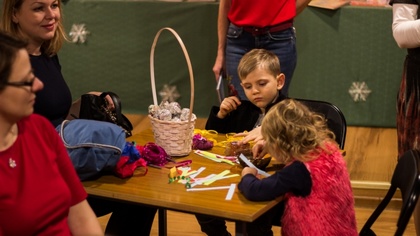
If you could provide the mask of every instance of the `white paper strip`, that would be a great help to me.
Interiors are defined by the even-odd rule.
[[[236,184],[231,184],[228,192],[226,196],[225,200],[231,200],[233,196],[234,192],[236,188]]]
[[[214,182],[218,180],[222,177],[230,173],[230,170],[226,170],[218,174],[214,177],[208,180],[203,182],[204,185],[209,185]]]
[[[248,160],[250,159],[248,159],[242,154],[240,154],[239,157],[242,161],[244,161],[245,164],[250,167],[253,168],[257,169],[258,173],[259,174],[260,174],[267,177],[271,175],[266,172],[259,169]]]
[[[218,187],[214,187],[198,188],[193,188],[185,189],[188,191],[201,191],[216,190],[230,189],[232,187],[230,186],[220,186]]]
[[[202,178],[196,178],[194,179],[194,183],[191,184],[191,188],[195,187],[197,185],[202,185],[203,183],[204,182],[214,177],[215,176],[217,175],[215,174],[211,174],[207,176]]]
[[[194,178],[198,175],[203,171],[205,170],[205,167],[201,167],[196,171],[197,172],[189,176],[192,178]]]

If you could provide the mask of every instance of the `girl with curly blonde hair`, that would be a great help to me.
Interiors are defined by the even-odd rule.
[[[255,144],[252,152],[262,152],[266,151],[279,161],[286,165],[283,169],[268,177],[260,179],[257,170],[246,166],[242,172],[242,179],[238,186],[239,189],[247,199],[254,201],[267,201],[282,197],[285,206],[281,219],[281,225],[282,235],[358,235],[357,231],[354,208],[354,200],[347,168],[338,145],[334,140],[334,135],[328,128],[324,117],[311,111],[303,104],[292,99],[285,99],[272,107],[264,117],[261,128],[262,140]]]

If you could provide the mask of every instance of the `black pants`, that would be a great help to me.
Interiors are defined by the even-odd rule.
[[[108,200],[96,197],[89,196],[87,199],[89,203],[98,218],[99,217],[113,212],[109,220],[105,231],[105,235],[114,236],[149,236],[153,222],[157,209],[149,207],[138,205],[131,204],[124,202]]]
[[[269,236],[273,236],[273,233],[271,229],[273,224],[274,225],[280,226],[280,219],[283,214],[284,210],[284,202],[281,202],[268,211],[253,222],[246,224],[246,232],[248,236],[262,236],[260,235]],[[218,218],[211,216],[196,214],[196,218],[201,227],[201,231],[205,233],[209,236],[223,236],[230,235],[227,229],[224,219]]]

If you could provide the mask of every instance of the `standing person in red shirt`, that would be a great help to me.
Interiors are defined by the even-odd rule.
[[[102,229],[94,213],[87,202],[87,195],[74,169],[63,143],[54,128],[48,120],[40,115],[32,114],[34,110],[35,94],[43,88],[43,84],[33,73],[25,43],[0,32],[0,140],[0,235],[93,235],[103,235]]]
[[[261,48],[269,50],[275,53],[278,57],[282,64],[282,71],[285,75],[286,79],[285,85],[280,92],[285,96],[288,96],[288,90],[296,65],[297,59],[295,30],[293,26],[293,21],[296,15],[298,14],[306,7],[310,0],[282,0],[278,1],[264,0],[220,0],[218,19],[218,44],[217,55],[213,69],[217,81],[222,72],[223,68],[225,71],[225,76],[231,79],[229,80],[230,95],[238,95],[240,99],[247,100],[244,91],[240,85],[240,81],[236,70],[240,60],[244,54],[255,48]]]

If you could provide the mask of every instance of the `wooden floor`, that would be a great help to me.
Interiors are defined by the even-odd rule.
[[[201,236],[206,235],[200,231],[200,227],[195,218],[194,215],[176,212],[172,211],[168,211],[168,236]],[[398,216],[398,212],[393,210],[385,210],[373,228],[375,232],[378,236],[390,236],[394,234],[396,228],[395,223]],[[356,207],[356,218],[359,231],[374,209],[368,208],[364,208]],[[408,236],[416,236],[412,219],[403,235]],[[158,217],[156,216],[152,227],[151,236],[158,236]],[[105,228],[109,215],[98,218],[100,221],[103,228]],[[227,222],[228,231],[233,234],[235,230],[233,222]],[[280,227],[274,226],[273,229],[274,235],[280,236]]]
[[[345,156],[356,201],[356,217],[359,230],[373,211],[379,201],[384,195],[389,186],[389,182],[396,164],[397,149],[396,138],[396,130],[391,128],[348,127],[347,131],[345,149]],[[169,211],[168,214],[168,236],[204,235],[200,230],[198,223],[193,215]],[[400,196],[396,195],[395,199],[387,210],[383,213],[374,226],[375,232],[379,235],[393,235],[399,212],[400,203],[401,201]],[[146,116],[140,115],[127,115],[134,127],[133,134],[150,127],[150,122]],[[413,221],[411,220],[404,234],[408,236],[415,235]],[[157,230],[158,225],[156,215],[152,230],[151,235],[158,235]],[[204,128],[205,119],[197,119],[195,126],[197,128]],[[110,215],[99,218],[102,225],[104,228]],[[228,222],[228,228],[230,232],[234,232],[234,226],[233,222]],[[273,227],[275,235],[280,235],[280,227]]]

